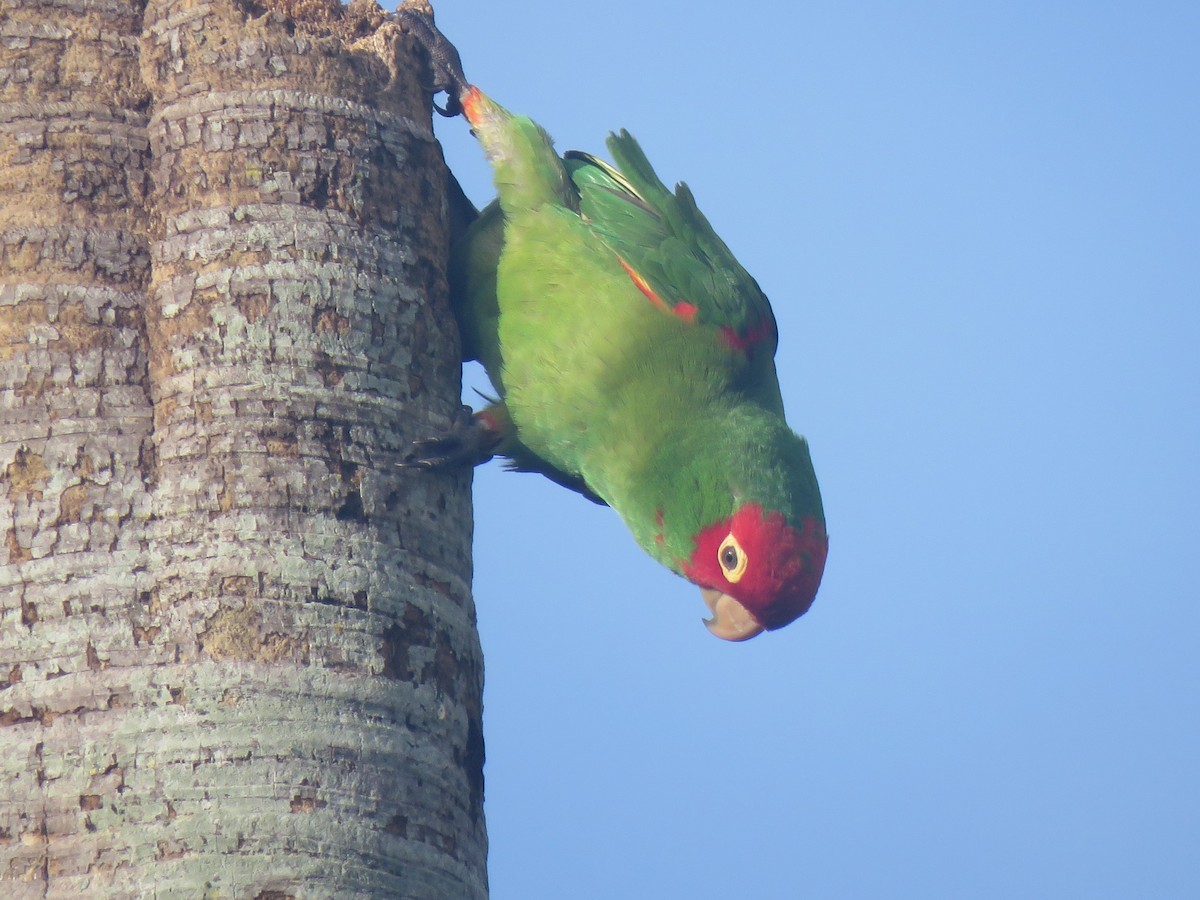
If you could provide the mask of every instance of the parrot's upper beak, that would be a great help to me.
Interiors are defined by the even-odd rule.
[[[757,621],[742,604],[732,597],[717,590],[701,588],[701,592],[705,602],[712,613],[712,618],[705,620],[705,624],[712,634],[725,640],[737,642],[747,640],[756,636],[764,630],[764,626]]]

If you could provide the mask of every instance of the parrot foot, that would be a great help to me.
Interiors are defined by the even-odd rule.
[[[460,99],[470,87],[463,71],[459,52],[434,24],[433,11],[427,0],[406,0],[395,12],[394,17],[422,46],[428,54],[433,74],[432,93],[446,92],[448,97],[446,107],[433,106],[442,116],[451,117],[461,114],[463,110]]]
[[[501,438],[501,433],[485,412],[473,414],[469,407],[463,405],[447,433],[438,437],[413,441],[404,459],[398,465],[402,468],[434,470],[475,466],[486,462],[492,458],[495,449]]]

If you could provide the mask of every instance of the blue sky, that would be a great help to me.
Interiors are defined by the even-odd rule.
[[[1190,3],[691,3],[611,0],[601,7],[542,2],[442,3],[438,22],[460,49],[469,78],[501,102],[540,121],[564,149],[601,151],[608,130],[629,127],[667,182],[686,180],[715,227],[771,297],[782,333],[778,364],[790,423],[809,437],[829,519],[832,551],[815,607],[792,627],[737,646],[706,634],[698,591],[644,557],[615,515],[539,478],[484,466],[476,475],[476,600],[486,660],[487,810],[494,900],[854,897],[1200,897],[1200,590],[1197,586],[1200,431],[1200,6]],[[438,123],[450,166],[479,205],[492,196],[488,171],[462,120]]]

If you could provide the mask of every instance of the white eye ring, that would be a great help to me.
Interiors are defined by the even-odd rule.
[[[728,582],[734,584],[740,581],[748,568],[749,560],[747,555],[731,531],[722,542],[717,552],[718,561]]]

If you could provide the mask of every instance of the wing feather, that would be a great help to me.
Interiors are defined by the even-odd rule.
[[[627,268],[640,277],[666,308],[688,312],[684,317],[702,327],[717,328],[729,346],[748,355],[762,350],[773,356],[777,341],[774,319],[768,299],[709,224],[686,185],[680,183],[673,194],[659,178],[635,139],[624,130],[609,137],[608,146],[617,164],[613,166],[589,154],[571,150],[564,155],[565,166],[580,196],[579,211],[585,222],[608,245]]]

